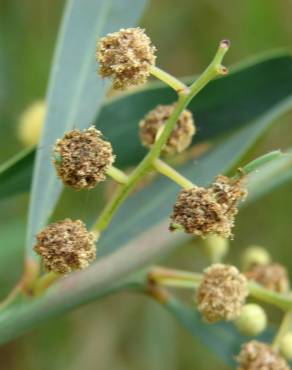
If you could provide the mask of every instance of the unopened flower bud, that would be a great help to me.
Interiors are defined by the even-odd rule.
[[[219,261],[228,253],[229,249],[229,243],[228,239],[212,234],[211,234],[207,236],[202,240],[203,246],[203,250],[206,255],[213,261]]]
[[[280,351],[283,356],[289,361],[291,361],[292,359],[292,331],[289,331],[283,336],[280,342]]]
[[[250,246],[243,252],[241,260],[242,260],[242,266],[243,270],[248,270],[251,266],[256,265],[262,265],[269,264],[271,261],[271,257],[267,250],[264,248],[260,246]]]
[[[86,268],[95,259],[96,253],[96,237],[93,233],[88,232],[83,222],[79,220],[73,222],[70,218],[50,224],[39,232],[36,237],[36,244],[34,247],[35,252],[40,256],[46,270],[64,274],[72,271]]]
[[[113,88],[116,89],[123,90],[129,87],[145,83],[150,73],[150,69],[155,63],[156,56],[155,55],[156,48],[151,43],[151,41],[142,28],[129,28],[127,29],[121,29],[117,32],[111,33],[100,39],[97,46],[96,58],[100,65],[99,70],[99,74],[103,77],[111,77],[113,81]]]
[[[75,129],[66,133],[62,139],[57,140],[53,152],[53,162],[55,166],[57,174],[65,185],[69,186],[77,190],[84,189],[90,189],[96,186],[97,184],[105,179],[107,169],[111,166],[114,160],[111,144],[103,139],[100,131],[96,130],[93,126],[83,131]]]
[[[254,336],[258,335],[265,330],[267,323],[267,317],[265,312],[263,308],[257,304],[247,304],[243,306],[242,311],[239,317],[234,321],[235,325],[241,334],[249,336]]]
[[[248,294],[246,278],[238,271],[236,267],[222,264],[213,264],[204,271],[203,278],[198,288],[196,297],[198,308],[207,322],[212,323],[221,320],[225,320],[227,321],[236,319],[240,315],[246,298]]]
[[[289,280],[287,271],[284,266],[277,263],[272,263],[265,265],[253,265],[249,270],[245,272],[245,276],[246,276],[248,280],[252,280],[261,285],[267,289],[280,293],[286,293],[289,289]]]
[[[219,236],[227,238],[233,235],[231,231],[234,224],[234,219],[237,212],[237,203],[245,198],[246,192],[242,184],[242,179],[234,180],[221,175],[216,177],[214,182],[207,188],[196,187],[189,189],[183,189],[179,194],[175,203],[171,217],[172,223],[175,224],[182,226],[187,233],[191,233],[200,236],[205,237],[210,234],[215,234]],[[170,224],[170,230],[173,230],[172,224]]]
[[[179,153],[185,150],[191,144],[192,138],[195,133],[195,127],[192,113],[188,110],[184,110],[180,115],[172,132],[163,148],[161,153],[165,155]],[[140,138],[143,145],[150,149],[155,142],[158,133],[164,126],[174,109],[174,105],[158,105],[157,107],[149,112],[139,124],[140,130]]]
[[[288,370],[290,369],[287,363],[284,358],[283,358],[267,344],[255,341],[254,340],[244,344],[241,349],[239,356],[237,357],[238,365],[239,363],[237,370]]]
[[[46,107],[45,102],[40,100],[35,102],[24,111],[20,117],[19,121],[18,132],[18,136],[21,142],[26,146],[33,146],[38,143],[45,116],[46,111]]]

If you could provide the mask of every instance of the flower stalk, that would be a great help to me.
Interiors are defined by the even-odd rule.
[[[108,168],[106,172],[108,176],[109,176],[118,183],[121,184],[126,184],[128,181],[129,177],[121,170],[116,167],[112,166]]]
[[[170,74],[154,65],[150,67],[150,71],[151,75],[162,81],[166,84],[168,85],[179,94],[186,94],[190,91],[189,90],[188,86]]]
[[[195,187],[196,187],[196,185],[182,175],[173,168],[163,161],[158,158],[153,161],[153,166],[156,171],[165,176],[169,178],[174,182],[178,184],[181,187],[185,189],[189,189]]]
[[[169,287],[176,287],[188,289],[196,289],[202,278],[202,274],[195,273],[179,270],[170,269],[166,269],[161,267],[155,267],[148,273],[148,279],[162,286]],[[249,295],[263,302],[268,303],[277,307],[286,312],[292,310],[292,297],[286,294],[280,294],[264,288],[257,284],[253,282],[248,282]]]

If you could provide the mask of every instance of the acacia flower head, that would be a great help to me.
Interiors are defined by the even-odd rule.
[[[212,323],[221,320],[225,320],[227,321],[236,319],[241,313],[246,298],[248,294],[246,278],[240,273],[236,267],[228,265],[218,264],[213,264],[204,271],[203,278],[198,288],[196,298],[198,310],[199,310],[207,322]]]
[[[116,89],[123,90],[131,86],[139,85],[145,83],[150,73],[151,66],[154,66],[156,57],[155,54],[156,49],[151,43],[151,41],[142,28],[128,28],[126,29],[121,29],[117,32],[111,33],[102,38],[98,42],[97,47],[96,58],[99,63],[99,74],[103,77],[111,77],[113,82],[113,88]]]
[[[237,358],[238,364],[237,370],[289,370],[290,368],[284,358],[283,358],[274,350],[267,344],[263,343],[253,340],[243,345],[239,354]]]
[[[182,152],[191,145],[192,138],[196,131],[192,114],[190,111],[185,109],[180,115],[172,132],[162,150],[161,154],[173,154]],[[172,113],[175,105],[158,105],[157,107],[149,112],[139,124],[140,129],[139,133],[142,144],[147,148],[151,148],[155,141],[159,131],[165,124]]]
[[[83,131],[75,129],[66,133],[62,139],[57,140],[53,152],[53,162],[55,166],[57,174],[63,182],[66,185],[78,190],[83,189],[90,189],[96,186],[96,184],[104,180],[107,169],[112,165],[114,158],[112,151],[112,147],[110,143],[102,139],[101,131],[96,130],[93,126]]]
[[[72,271],[86,268],[95,259],[96,251],[96,238],[94,234],[90,232],[88,232],[83,222],[79,220],[73,221],[70,219],[65,219],[65,220],[49,224],[38,233],[36,237],[36,243],[34,247],[35,252],[40,256],[46,270],[64,274]]]
[[[184,228],[185,232],[204,237],[211,234],[215,234],[226,238],[232,236],[232,228],[234,224],[234,219],[237,212],[237,206],[239,201],[244,199],[246,192],[243,187],[242,180],[236,180],[230,179],[221,175],[216,177],[214,182],[207,188],[197,187],[181,190],[175,203],[171,217],[170,231],[174,229],[173,225],[179,225]]]
[[[289,289],[289,282],[288,273],[286,269],[283,265],[276,263],[270,263],[268,264],[259,264],[253,265],[245,272],[245,276],[246,276],[248,280],[253,280],[267,289],[280,293],[286,293]]]

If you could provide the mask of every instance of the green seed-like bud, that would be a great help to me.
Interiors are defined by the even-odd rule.
[[[271,259],[270,255],[266,249],[260,246],[249,246],[244,252],[242,256],[242,268],[243,270],[247,270],[253,265],[263,265],[271,263]]]
[[[206,239],[202,239],[204,253],[213,261],[217,262],[221,260],[228,252],[229,250],[229,243],[228,239],[213,234],[208,236],[204,238]]]
[[[280,345],[280,350],[282,355],[288,360],[292,360],[292,331],[290,331],[286,333],[281,340]]]
[[[266,329],[267,321],[267,317],[265,312],[263,308],[256,304],[247,304],[243,306],[242,311],[239,317],[234,321],[235,325],[241,334],[251,336],[255,336],[259,334]]]

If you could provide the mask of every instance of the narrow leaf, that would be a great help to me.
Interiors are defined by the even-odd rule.
[[[29,215],[27,241],[27,253],[33,255],[31,247],[36,233],[46,222],[54,208],[62,187],[52,168],[51,161],[51,149],[56,139],[62,137],[64,132],[74,127],[83,128],[90,126],[100,107],[106,90],[106,85],[96,74],[95,50],[98,37],[111,31],[115,31],[121,27],[127,27],[133,25],[143,10],[146,0],[121,0],[117,1],[113,0],[69,0],[66,7],[58,41],[49,83],[47,98],[47,114],[42,135],[37,152],[33,180]]]

